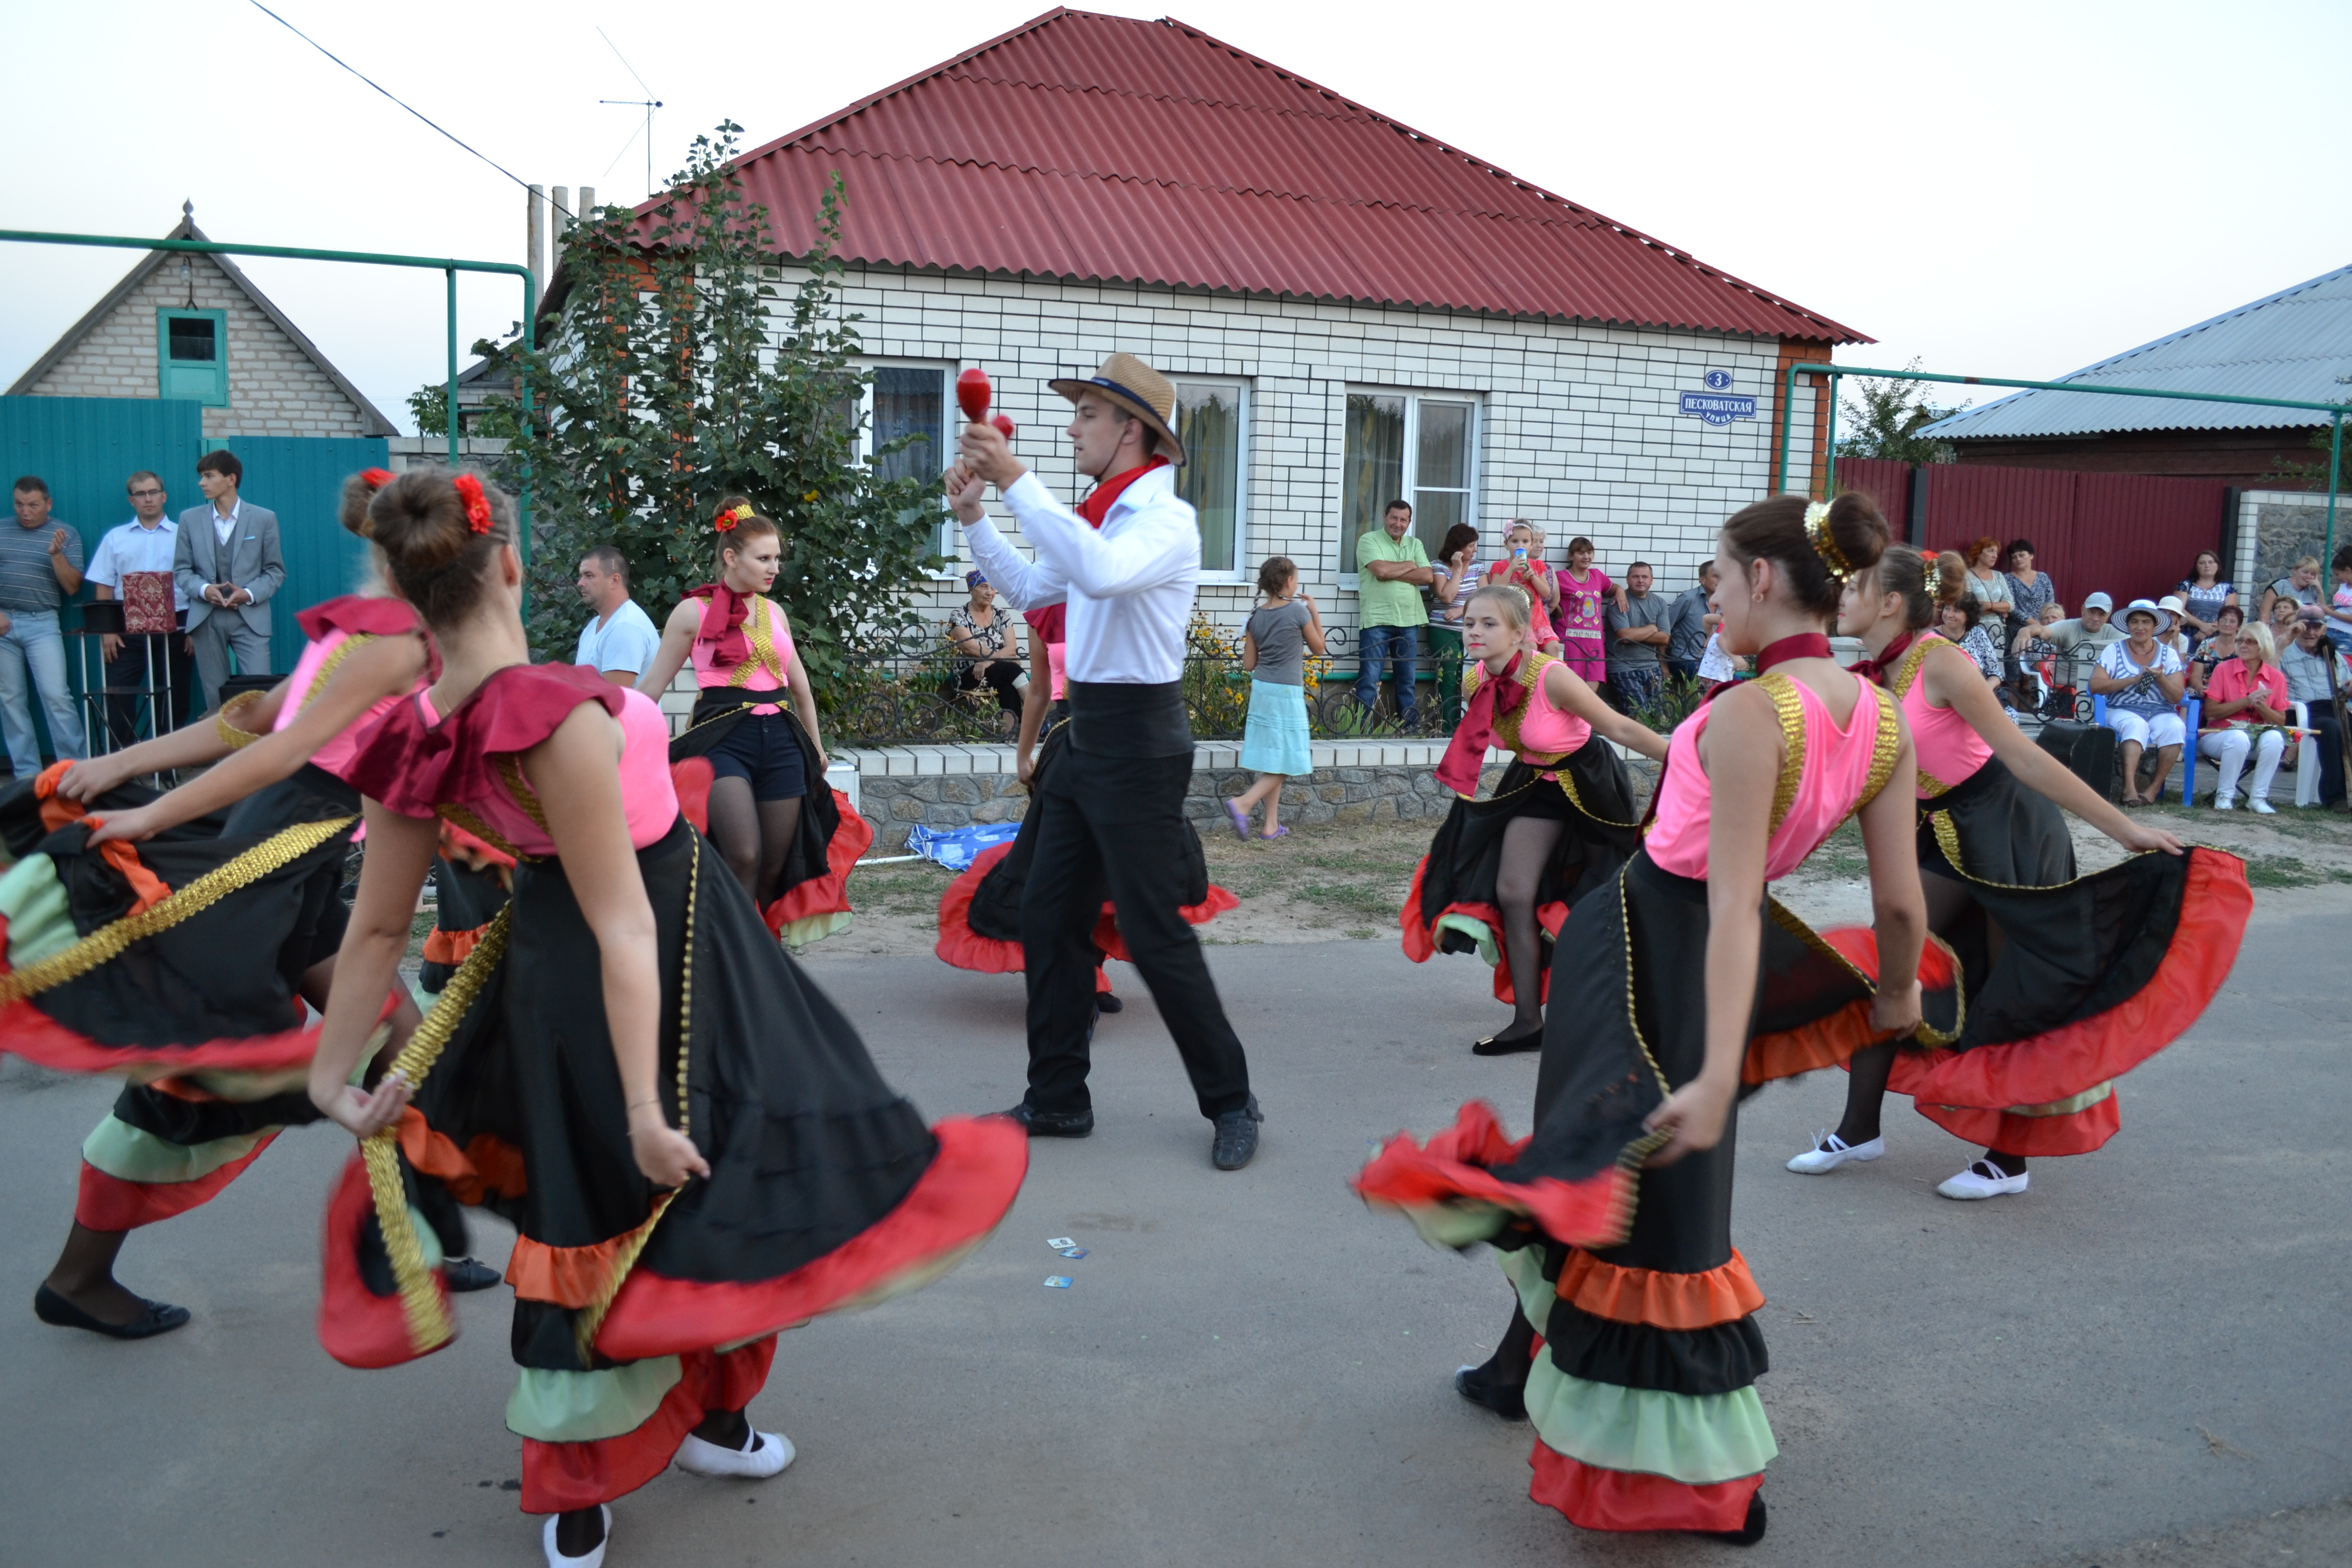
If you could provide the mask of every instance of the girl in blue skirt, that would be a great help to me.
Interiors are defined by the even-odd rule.
[[[1264,802],[1264,838],[1274,839],[1288,834],[1277,822],[1280,795],[1286,776],[1312,773],[1309,727],[1304,695],[1304,659],[1308,653],[1322,657],[1327,648],[1319,616],[1310,597],[1298,592],[1297,569],[1289,559],[1278,556],[1267,559],[1259,569],[1256,584],[1265,600],[1246,622],[1242,664],[1253,675],[1241,763],[1259,775],[1248,791],[1225,802],[1225,811],[1239,838],[1250,838],[1250,812]]]

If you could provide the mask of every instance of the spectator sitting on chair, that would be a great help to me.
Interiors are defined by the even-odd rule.
[[[2010,655],[2019,669],[2018,687],[2021,695],[2032,694],[2034,712],[2043,711],[2060,681],[2059,649],[2047,633],[2063,618],[2063,606],[2053,599],[2044,603],[2035,616],[2018,630],[2010,646]]]
[[[2197,643],[2184,628],[2185,603],[2178,595],[2168,595],[2156,601],[2157,610],[2170,617],[2171,630],[2158,638],[2180,656],[2185,665],[2196,650]]]
[[[2220,576],[2221,563],[2217,552],[2205,549],[2195,555],[2190,577],[2180,582],[2176,593],[2185,601],[2184,627],[2193,638],[2210,639],[2219,630],[2219,612],[2224,607],[2239,607],[2235,585]]]
[[[2335,585],[2326,612],[2327,634],[2339,651],[2352,651],[2352,543],[2337,548],[2330,565]]]
[[[2316,747],[2320,767],[2319,798],[2330,810],[2347,811],[2341,734],[2334,700],[2337,690],[2352,696],[2352,661],[2336,650],[2326,635],[2325,615],[2315,605],[2299,610],[2295,639],[2278,652],[2279,666],[2286,679],[2288,700],[2305,704],[2308,727],[2317,732]],[[2336,665],[2334,684],[2330,682],[2329,661]]]
[[[2078,691],[2087,690],[2092,671],[2107,647],[2123,639],[2123,629],[2111,621],[2112,599],[2105,592],[2087,595],[2079,617],[2053,623],[2046,634],[2063,657],[2060,668],[2060,686]]]
[[[2295,635],[2300,611],[2305,608],[2319,609],[2325,625],[2325,610],[2316,605],[2306,605],[2282,594],[2271,602],[2271,611],[2266,623],[2272,631],[2274,646],[2283,647],[2293,641]]]
[[[189,605],[187,627],[205,711],[217,708],[233,651],[241,675],[257,676],[269,672],[271,616],[268,601],[287,576],[275,512],[240,499],[242,464],[232,453],[223,450],[206,453],[196,462],[198,483],[209,504],[184,511],[179,519],[173,565],[176,585]]]
[[[2169,615],[2144,597],[2131,602],[2123,616],[2127,638],[2105,648],[2091,676],[2091,691],[2106,699],[2106,726],[2118,732],[2125,789],[2124,805],[2155,805],[2186,740],[2186,724],[2175,709],[2184,696],[2186,666],[2174,650],[2158,639],[2168,627]],[[2158,758],[2153,784],[2144,795],[2137,789],[2137,767],[2144,748],[2155,747]]]
[[[2255,617],[2259,624],[2276,626],[2273,611],[2274,601],[2282,597],[2289,599],[2298,606],[2319,605],[2321,598],[2319,584],[2321,563],[2315,556],[2305,556],[2299,559],[2289,574],[2272,582],[2263,592]]]
[[[2247,804],[2258,815],[2275,815],[2267,796],[2285,747],[2289,691],[2267,627],[2243,627],[2238,636],[2238,658],[2217,666],[2203,702],[2199,754],[2220,762],[2213,805],[2218,810],[2234,810],[2236,784],[2251,747],[2256,760]]]
[[[1675,597],[1669,619],[1670,637],[1664,660],[1668,672],[1695,682],[1700,679],[1699,667],[1715,627],[1707,606],[1717,579],[1712,559],[1701,563],[1697,570],[1697,584]]]
[[[1655,704],[1663,689],[1664,671],[1660,658],[1672,638],[1668,624],[1673,609],[1671,603],[1652,591],[1654,570],[1647,563],[1636,562],[1628,567],[1623,606],[1612,603],[1605,606],[1603,619],[1608,642],[1607,674],[1617,708],[1629,715]]]
[[[1978,600],[1967,595],[1943,605],[1938,628],[1942,636],[1959,646],[1976,663],[1989,682],[1999,685],[2002,673],[2002,658],[1985,626],[1986,613]]]
[[[652,664],[662,637],[648,615],[630,597],[626,559],[612,545],[592,547],[580,560],[576,574],[576,589],[593,615],[576,644],[574,663],[596,670],[608,683],[633,687],[640,674]]]
[[[107,727],[117,749],[137,742],[140,693],[146,692],[154,705],[153,733],[160,735],[185,721],[192,670],[184,630],[159,633],[101,634],[100,649],[105,669]],[[126,488],[135,517],[104,534],[84,574],[100,603],[126,598],[122,578],[131,574],[157,574],[171,579],[178,526],[165,516],[166,492],[159,475],[142,469],[129,476]],[[188,604],[175,583],[172,588],[176,626],[184,628]]]
[[[994,610],[995,590],[982,572],[976,569],[965,574],[970,595],[968,603],[949,614],[947,638],[959,656],[957,679],[958,692],[975,692],[984,686],[993,691],[1001,710],[1017,721],[1023,712],[1026,678],[1017,628]]]
[[[2240,631],[2244,626],[2243,611],[2235,604],[2226,604],[2214,612],[2213,632],[2199,646],[2189,662],[2189,691],[2201,697],[2216,666],[2237,656]]]
[[[55,756],[60,761],[86,757],[84,733],[68,685],[58,608],[83,584],[81,543],[73,529],[54,525],[50,489],[40,477],[28,475],[15,481],[13,498],[17,528],[0,530],[0,728],[16,775],[28,778],[41,770],[41,757],[31,707],[37,697],[42,706]]]
[[[1384,509],[1382,529],[1365,532],[1357,541],[1359,627],[1357,640],[1360,668],[1355,694],[1367,717],[1376,709],[1383,667],[1393,668],[1397,710],[1407,730],[1417,730],[1417,643],[1428,616],[1419,588],[1435,585],[1435,576],[1421,540],[1411,532],[1413,512],[1410,503],[1399,498]]]

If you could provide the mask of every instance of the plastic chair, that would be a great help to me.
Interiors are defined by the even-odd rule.
[[[2193,797],[2193,783],[2198,755],[2198,741],[2201,700],[2190,695],[2177,709],[2183,717],[2186,733],[2179,769],[2181,804],[2185,808],[2191,804]],[[2093,723],[2103,727],[2106,726],[2106,701],[2104,694],[2093,693]]]

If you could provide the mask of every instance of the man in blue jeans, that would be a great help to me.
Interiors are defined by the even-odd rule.
[[[12,489],[16,527],[0,526],[0,726],[13,771],[20,778],[39,773],[42,759],[31,710],[35,695],[40,700],[55,756],[61,761],[86,757],[84,732],[68,684],[58,613],[62,602],[82,586],[82,547],[76,531],[52,523],[50,489],[41,478],[28,475],[16,479]]]
[[[1412,533],[1412,507],[1402,499],[1391,501],[1384,512],[1382,531],[1364,532],[1357,542],[1360,670],[1356,689],[1359,701],[1369,716],[1376,705],[1383,666],[1393,667],[1397,707],[1407,729],[1418,729],[1416,690],[1418,638],[1428,619],[1421,590],[1435,581],[1421,540]]]

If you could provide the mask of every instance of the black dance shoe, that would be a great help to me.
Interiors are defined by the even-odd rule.
[[[470,1258],[447,1259],[444,1268],[445,1287],[453,1293],[467,1293],[488,1289],[499,1283],[502,1277],[499,1272]]]
[[[1541,1025],[1523,1035],[1508,1036],[1499,1033],[1475,1042],[1472,1047],[1473,1054],[1484,1057],[1495,1057],[1540,1049],[1543,1042],[1543,1029]]]
[[[1768,1521],[1767,1509],[1759,1492],[1752,1494],[1743,1526],[1738,1531],[1708,1531],[1700,1532],[1730,1543],[1745,1546],[1758,1543],[1765,1536]]]
[[[1024,1100],[1003,1114],[1021,1125],[1031,1138],[1046,1137],[1079,1139],[1088,1136],[1094,1129],[1094,1119],[1090,1109],[1071,1112],[1056,1112],[1039,1110]]]
[[[1258,1125],[1264,1119],[1255,1096],[1251,1095],[1244,1108],[1223,1113],[1215,1118],[1212,1155],[1214,1168],[1227,1172],[1240,1170],[1248,1164],[1256,1152],[1259,1139]]]
[[[187,1309],[141,1299],[142,1310],[139,1317],[125,1324],[109,1324],[90,1315],[45,1284],[37,1289],[34,1305],[37,1318],[52,1325],[81,1329],[119,1340],[141,1340],[170,1331],[186,1324],[192,1317]]]
[[[1116,1015],[1123,1012],[1124,1003],[1112,993],[1105,992],[1097,994],[1095,1005],[1099,1013],[1107,1015]]]
[[[1489,1410],[1507,1420],[1517,1421],[1525,1419],[1524,1383],[1490,1382],[1482,1377],[1486,1366],[1461,1366],[1454,1374],[1454,1384],[1457,1393],[1466,1399]]]

